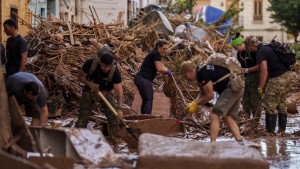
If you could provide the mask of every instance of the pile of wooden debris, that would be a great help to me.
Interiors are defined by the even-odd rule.
[[[174,37],[167,36],[156,30],[156,25],[162,24],[162,21],[149,25],[144,25],[141,23],[131,29],[125,28],[120,24],[104,24],[96,21],[96,19],[89,25],[82,25],[74,23],[67,23],[52,17],[45,20],[39,20],[40,23],[38,27],[32,28],[27,37],[30,60],[28,64],[28,69],[42,80],[48,91],[49,97],[49,109],[51,114],[62,115],[69,113],[78,113],[78,105],[79,99],[83,85],[78,80],[77,76],[83,64],[87,59],[96,57],[97,51],[105,44],[114,44],[118,63],[122,73],[123,85],[125,96],[125,104],[131,106],[136,90],[133,79],[147,53],[151,50],[156,39],[163,38],[169,40],[169,47],[168,56],[164,57],[163,61],[166,66],[171,69],[173,73],[173,77],[169,79],[158,76],[154,82],[155,90],[161,92],[165,92],[167,96],[171,98],[171,115],[176,118],[191,121],[195,125],[199,124],[195,118],[186,114],[185,109],[185,105],[196,98],[200,92],[196,84],[182,81],[179,71],[179,67],[182,62],[186,60],[191,60],[198,64],[203,64],[210,54],[214,52],[223,53],[230,57],[232,51],[231,46],[226,42],[227,36],[222,35],[214,29],[198,24],[197,27],[206,31],[206,35],[199,41],[186,40],[176,41]],[[169,20],[173,26],[178,26],[181,22],[173,18]],[[176,80],[178,84],[174,83]]]

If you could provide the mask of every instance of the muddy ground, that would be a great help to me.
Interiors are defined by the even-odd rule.
[[[299,130],[300,122],[300,114],[289,114],[289,118],[288,121],[286,134],[283,136],[269,136],[265,135],[260,137],[256,136],[252,137],[253,136],[245,136],[246,141],[251,141],[260,145],[260,150],[262,154],[268,161],[270,165],[270,169],[296,169],[300,168],[300,128]],[[128,149],[125,142],[120,147],[117,152],[120,158],[127,164],[126,168],[134,168],[136,165],[138,157],[136,149]],[[235,141],[230,135],[228,136],[220,136],[217,141]],[[262,118],[260,120],[260,124],[259,128],[264,128],[264,114],[262,114]],[[209,142],[209,137],[196,141],[205,142]],[[76,165],[75,169],[83,169],[83,167],[79,165]],[[300,107],[297,108],[300,110]]]

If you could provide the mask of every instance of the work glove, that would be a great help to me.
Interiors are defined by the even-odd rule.
[[[258,94],[261,99],[264,93],[262,88],[258,88]]]
[[[86,85],[93,91],[97,91],[95,92],[99,91],[99,85],[95,83],[91,82],[87,82]]]
[[[188,104],[186,110],[187,108],[188,113],[195,113],[197,110],[199,106],[198,106],[197,102],[194,101]]]
[[[167,73],[170,77],[172,74],[171,70],[168,70]]]
[[[249,73],[249,69],[247,68],[241,68],[241,72],[242,74],[246,74]]]
[[[118,120],[122,120],[123,118],[123,113],[121,108],[119,109],[117,109],[117,116]]]

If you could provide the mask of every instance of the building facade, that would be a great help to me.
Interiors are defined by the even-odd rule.
[[[92,17],[88,14],[91,14],[90,9],[89,7],[93,7],[94,7],[97,13],[97,15],[93,17],[99,18],[100,21],[106,24],[115,23],[123,23],[127,26],[128,14],[128,1],[124,0],[81,0],[81,13],[82,13],[80,17],[81,21],[82,24],[86,24],[94,21],[93,20]],[[94,13],[93,9],[92,10]]]
[[[251,35],[257,36],[261,40],[264,42],[269,42],[276,36],[276,40],[279,41],[292,43],[294,41],[293,37],[286,33],[284,29],[280,24],[276,23],[270,23],[273,21],[270,17],[271,13],[267,9],[271,4],[266,0],[240,0],[239,7],[244,9],[240,14],[238,20],[237,26],[243,26],[244,28],[242,34],[246,36]],[[199,6],[208,5],[224,10],[227,10],[233,1],[234,0],[199,0],[195,9],[199,7]]]
[[[28,7],[30,0],[0,0],[0,24],[1,22],[0,31],[0,40],[5,46],[6,41],[8,37],[5,33],[3,29],[3,22],[8,19],[11,18],[18,22],[18,27],[19,33],[23,36],[25,36],[26,35],[28,31],[28,26],[27,28],[26,23],[30,23],[30,15],[28,14],[29,10]],[[17,15],[18,16],[23,19],[23,21],[19,19],[18,19]]]
[[[38,22],[35,16],[41,17],[42,18],[46,18],[47,16],[47,0],[31,0],[29,3],[28,7],[30,11],[34,16],[31,17],[31,22],[33,27],[36,27],[38,24]]]

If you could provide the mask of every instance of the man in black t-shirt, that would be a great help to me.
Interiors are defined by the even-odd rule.
[[[217,81],[231,72],[227,69],[219,66],[213,65],[205,65],[201,67],[198,67],[190,61],[186,61],[181,64],[181,73],[187,80],[192,81],[197,81],[200,87],[201,91],[201,95],[194,101],[187,106],[188,113],[194,113],[199,105],[203,105],[214,98],[214,91],[218,92],[219,96],[216,103],[213,107],[212,111],[210,114],[210,136],[211,142],[215,142],[217,137],[220,129],[220,117],[222,117],[224,121],[231,131],[237,141],[244,141],[240,134],[239,128],[234,120],[234,118],[238,115],[238,111],[240,106],[240,101],[242,97],[243,93],[243,89],[234,93],[229,84],[230,82],[229,78],[225,78],[225,79],[218,82]]]
[[[278,122],[279,128],[278,132],[283,133],[285,132],[287,121],[287,115],[286,98],[289,91],[289,85],[291,81],[292,76],[292,72],[281,62],[279,57],[271,47],[267,45],[263,45],[255,36],[248,36],[245,40],[245,44],[248,50],[257,52],[257,63],[259,64],[260,74],[260,80],[258,88],[258,93],[262,98],[264,88],[265,88],[267,81],[268,76],[269,78],[268,83],[265,94],[263,103],[265,108],[266,116],[265,120],[266,124],[266,131],[269,133],[274,133],[276,125],[277,117],[278,113]]]
[[[238,33],[237,33],[235,38],[232,39],[231,44],[238,52],[237,54],[237,58],[240,63],[242,67],[242,73],[244,73],[245,80],[245,84],[244,91],[242,106],[243,104],[243,109],[247,114],[250,119],[251,115],[251,114],[256,117],[260,117],[261,112],[260,114],[259,104],[258,99],[259,101],[259,96],[257,90],[259,83],[259,78],[258,65],[256,59],[256,52],[253,52],[246,50],[243,37]]]
[[[10,36],[7,41],[6,46],[7,56],[6,71],[6,75],[7,77],[16,73],[19,72],[25,71],[25,67],[27,56],[27,43],[25,39],[20,35],[17,29],[17,25],[15,21],[11,19],[7,19],[3,24],[5,33],[9,36]]]
[[[80,101],[80,105],[79,114],[78,120],[75,126],[78,127],[83,128],[87,127],[88,122],[89,118],[92,114],[92,110],[94,106],[96,101],[100,101],[101,106],[104,110],[104,112],[107,118],[108,122],[110,136],[113,142],[120,138],[119,131],[119,123],[118,119],[122,118],[123,93],[120,72],[117,66],[113,64],[113,56],[109,53],[105,53],[100,57],[94,68],[94,59],[90,59],[85,62],[79,74],[79,81],[85,84]],[[116,107],[118,114],[117,118],[109,108],[100,98],[97,93],[97,92],[101,91],[106,98],[115,109]],[[117,105],[115,102],[114,96],[117,101]],[[113,95],[112,91],[114,88],[114,95]]]

